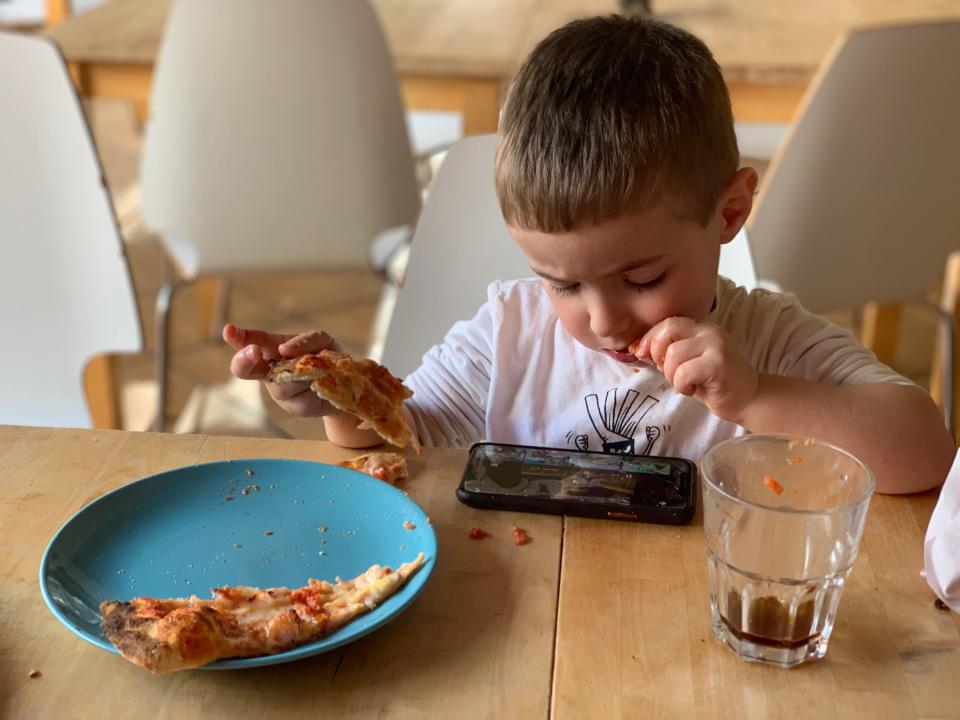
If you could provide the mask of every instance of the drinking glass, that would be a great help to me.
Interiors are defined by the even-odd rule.
[[[873,474],[865,464],[847,452],[825,442],[793,436],[753,434],[721,442],[709,450],[701,460],[703,510],[714,634],[742,658],[787,667],[824,656],[832,633],[843,586],[855,560],[875,482]]]

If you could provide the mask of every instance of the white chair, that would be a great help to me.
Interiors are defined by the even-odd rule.
[[[950,251],[960,247],[960,51],[960,21],[874,28],[851,33],[837,42],[812,83],[793,127],[775,156],[765,178],[749,228],[758,275],[796,294],[815,313],[857,307],[869,302],[888,303],[924,298]],[[942,323],[946,332],[952,332],[952,320]],[[876,336],[875,328],[865,327],[866,334]]]
[[[371,242],[383,231],[415,222],[419,207],[419,194],[395,73],[377,17],[368,4],[354,0],[177,0],[172,6],[156,66],[142,168],[143,215],[147,226],[159,232],[182,280],[238,272],[366,265]],[[170,279],[157,301],[157,377],[160,390],[157,429],[163,429],[166,403],[168,310],[179,281]]]
[[[495,135],[470,136],[452,146],[437,174],[415,230],[404,284],[397,294],[381,354],[376,354],[392,372],[402,377],[418,367],[423,353],[441,341],[454,322],[472,317],[486,299],[486,287],[495,280],[527,277],[531,275],[527,260],[509,234],[495,195],[494,184]],[[751,289],[757,285],[745,233],[741,233],[721,251],[720,273]]]
[[[85,371],[91,359],[105,353],[140,352],[142,345],[140,322],[128,265],[97,155],[81,107],[60,54],[51,41],[0,32],[0,197],[0,233],[3,257],[0,266],[0,333],[4,338],[4,350],[0,357],[0,423],[70,427],[119,426],[116,384],[111,382],[108,362],[99,366],[107,369],[105,405],[87,404],[84,393]]]

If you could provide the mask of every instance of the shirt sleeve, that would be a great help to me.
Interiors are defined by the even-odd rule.
[[[826,319],[805,309],[794,295],[755,290],[740,299],[742,303],[734,313],[741,343],[746,347],[754,367],[764,372],[832,385],[876,383],[889,383],[914,386],[912,382],[879,361],[873,353],[858,342],[849,332]]]
[[[488,300],[471,320],[456,322],[441,344],[433,347],[424,355],[420,367],[403,381],[415,394],[406,402],[414,418],[421,443],[425,446],[442,447],[463,447],[479,440],[484,436],[487,401],[491,382],[497,290],[493,285],[488,292]]]

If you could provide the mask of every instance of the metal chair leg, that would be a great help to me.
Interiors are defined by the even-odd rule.
[[[165,431],[168,388],[169,341],[169,317],[172,300],[179,283],[168,263],[164,258],[163,267],[164,281],[156,301],[155,310],[155,374],[157,386],[157,412],[154,425],[155,431],[161,432]]]
[[[390,282],[384,284],[372,324],[370,343],[367,352],[368,357],[378,362],[382,359],[386,337],[392,315],[398,298],[399,288]]]

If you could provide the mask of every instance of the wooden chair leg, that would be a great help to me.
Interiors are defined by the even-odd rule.
[[[219,328],[214,327],[214,323],[220,320],[224,314],[225,296],[227,279],[216,276],[209,276],[198,279],[194,285],[196,296],[196,304],[198,326],[202,337],[219,337]]]
[[[146,127],[149,117],[150,110],[149,105],[149,99],[137,98],[132,101],[134,114],[137,122],[138,130],[143,131]]]
[[[899,303],[880,304],[876,303],[868,303],[863,310],[862,333],[862,342],[864,346],[872,350],[881,362],[888,365],[892,365],[894,360],[898,333],[901,307]]]
[[[118,359],[115,355],[105,354],[96,356],[89,361],[84,370],[84,388],[93,426],[99,429],[122,429],[122,418],[120,398],[120,384],[118,374]]]
[[[944,343],[948,341],[947,333],[939,328],[931,365],[930,392],[941,411],[950,404],[946,400],[945,393],[949,387],[953,399],[952,406],[952,426],[955,436],[955,441],[960,441],[960,409],[957,404],[960,399],[959,377],[960,362],[957,331],[960,326],[960,252],[954,252],[947,258],[939,305],[940,314],[953,322],[952,368],[945,367],[944,358]],[[946,382],[945,374],[951,372],[952,382]]]

